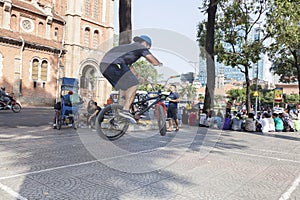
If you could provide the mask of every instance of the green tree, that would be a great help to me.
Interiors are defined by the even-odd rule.
[[[187,97],[187,100],[194,100],[196,96],[196,89],[193,85],[189,84],[185,84],[187,85],[182,85],[178,92],[179,92],[181,99],[185,96]]]
[[[274,96],[274,91],[270,89],[259,89],[259,102],[261,106],[262,104],[265,108],[267,106],[271,107],[273,106]],[[253,96],[252,101],[255,102],[255,97],[254,98]]]
[[[141,59],[139,60],[133,64],[134,69],[138,75],[141,81],[141,84],[140,84],[138,89],[141,90],[148,91],[152,91],[160,89],[162,89],[162,86],[159,84],[157,84],[157,81],[160,76],[157,72],[157,70],[147,61],[143,59]]]
[[[266,10],[267,6],[263,0],[259,2],[254,0],[234,0],[220,5],[221,12],[218,13],[216,27],[216,43],[215,50],[218,62],[221,62],[228,66],[239,69],[244,74],[246,82],[246,107],[249,114],[251,107],[249,70],[260,59],[260,55],[264,50],[263,41],[269,36],[266,35],[258,40],[253,40],[251,36],[258,24]]]
[[[300,95],[300,87],[299,83],[300,77],[300,61],[299,63],[300,57],[299,58],[300,48],[300,0],[270,0],[269,5],[270,9],[266,16],[267,25],[266,30],[272,37],[273,39],[269,49],[268,49],[270,59],[273,63],[271,70],[272,71],[280,76],[280,81],[290,83],[298,80],[299,93]]]
[[[227,92],[227,97],[231,102],[235,102],[234,101],[238,103],[245,103],[246,101],[246,89],[244,88],[242,89],[232,89],[228,91]]]
[[[289,94],[291,95],[286,95],[286,99],[285,103],[298,103],[299,101],[299,94]]]

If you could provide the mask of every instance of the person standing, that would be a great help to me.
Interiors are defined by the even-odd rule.
[[[173,119],[175,122],[176,127],[175,131],[179,131],[179,122],[177,116],[178,109],[179,95],[176,91],[176,85],[171,85],[169,89],[170,93],[167,99],[169,101],[167,113],[167,118],[169,118],[169,127],[168,131],[172,131],[173,127]]]
[[[226,114],[230,114],[229,115],[231,114],[231,110],[232,104],[229,100],[226,105]]]

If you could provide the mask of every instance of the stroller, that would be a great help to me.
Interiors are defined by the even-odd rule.
[[[62,79],[61,89],[60,93],[61,101],[55,104],[54,108],[55,110],[54,128],[57,128],[59,131],[63,125],[67,126],[71,126],[75,129],[77,129],[79,125],[79,109],[82,102],[81,98],[78,95],[79,86],[78,85],[78,80],[74,78],[70,78],[64,77]],[[66,95],[68,92],[70,96],[78,96],[78,99],[76,103],[72,103],[74,102],[73,97],[67,100],[66,97],[69,95]]]

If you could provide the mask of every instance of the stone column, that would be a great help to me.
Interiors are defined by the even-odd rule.
[[[21,95],[21,88],[22,80],[20,76],[21,74],[20,69],[21,63],[22,65],[20,56],[15,56],[14,61],[14,78],[13,87],[13,91],[16,97],[20,97]]]
[[[11,11],[12,4],[11,0],[4,0],[3,14],[2,23],[4,29],[6,29],[10,30],[10,23],[11,13],[10,15]]]

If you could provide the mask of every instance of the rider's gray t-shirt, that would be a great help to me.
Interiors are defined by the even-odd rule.
[[[108,51],[104,56],[101,62],[101,64],[103,64],[107,66],[111,64],[125,64],[128,66],[132,65],[135,62],[141,57],[143,56],[144,57],[152,53],[143,45],[137,42],[134,42],[134,43],[117,46]]]

